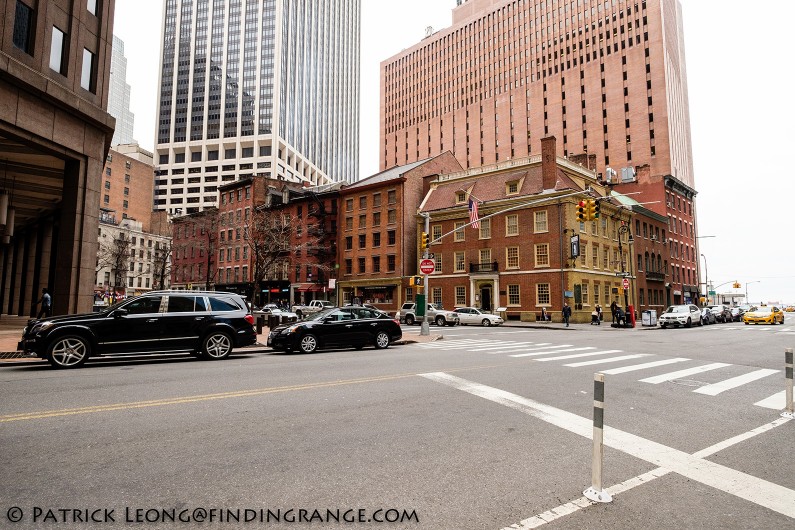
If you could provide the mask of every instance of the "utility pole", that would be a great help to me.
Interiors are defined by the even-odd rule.
[[[425,302],[423,321],[422,319],[420,334],[422,336],[428,336],[430,333],[428,309],[430,290],[428,284],[429,278],[429,274],[424,274],[423,282],[423,286],[425,293],[425,297],[424,304]],[[430,215],[427,211],[422,213],[424,220],[424,233],[430,234]],[[427,259],[429,255],[428,247],[425,247],[423,254],[423,259]]]

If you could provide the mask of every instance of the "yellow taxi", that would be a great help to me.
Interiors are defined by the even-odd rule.
[[[774,325],[778,323],[784,324],[784,314],[782,310],[774,306],[764,306],[745,313],[742,318],[744,323],[747,325],[751,323],[757,324],[762,323],[768,323]]]
[[[785,312],[795,312],[795,306],[789,306],[784,309]]]

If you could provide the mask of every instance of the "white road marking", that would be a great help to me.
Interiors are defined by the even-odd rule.
[[[522,348],[535,343],[532,342],[503,342],[502,344],[498,343],[494,346],[480,347],[469,350],[473,352],[482,351],[497,350],[505,348]]]
[[[430,349],[439,348],[457,348],[461,347],[470,346],[480,345],[484,343],[484,340],[480,339],[461,339],[463,340],[443,341],[437,341],[429,343],[420,344],[421,347]]]
[[[620,361],[627,360],[648,356],[651,354],[634,354],[630,355],[627,355],[609,358],[566,364],[563,366],[570,367],[578,367],[595,365],[599,364],[616,362]]]
[[[597,504],[583,496],[560,506],[526,519],[518,523],[502,529],[503,530],[523,530],[536,528],[554,520],[592,505]],[[770,430],[789,421],[789,418],[779,418],[777,420],[731,438],[693,454],[694,457],[705,458],[734,445]],[[613,497],[655,479],[670,474],[670,470],[659,467],[655,469],[608,488],[606,489]]]
[[[731,364],[725,363],[712,363],[709,364],[687,369],[642,379],[639,381],[654,384],[659,384],[668,381],[721,368],[731,366]]]
[[[604,445],[621,451],[627,454],[677,473],[684,477],[736,496],[795,519],[795,491],[757,477],[697,457],[653,441],[605,425],[604,432]],[[593,425],[592,420],[521,396],[441,372],[418,374],[426,378],[519,411],[588,439],[592,437]]]
[[[536,345],[532,348],[524,347],[520,348],[524,351],[527,351],[535,349],[549,349],[546,347],[552,348],[567,347],[572,345],[563,345],[551,346],[552,343],[535,343]],[[502,353],[510,353],[516,350],[512,348],[506,350],[505,348],[499,351],[490,352],[488,353],[493,353],[497,354]]]
[[[763,378],[779,372],[779,370],[771,369],[761,369],[749,373],[695,389],[693,392],[707,395],[714,396],[723,392]]]
[[[754,405],[775,410],[783,410],[786,406],[786,397],[785,395],[786,391],[781,391],[769,397],[758,402],[754,403]]]
[[[561,360],[584,357],[589,357],[593,356],[602,355],[620,352],[624,350],[604,350],[602,351],[592,352],[586,353],[567,355],[554,357],[550,357],[538,359],[533,360],[540,362]]]
[[[666,360],[656,361],[635,365],[627,366],[603,371],[604,374],[613,375],[651,368],[685,361],[691,360],[687,358],[675,358]]]
[[[546,350],[544,351],[531,351],[527,353],[515,354],[509,356],[511,357],[520,358],[525,357],[551,354],[565,352],[582,351],[595,349],[595,347],[584,347],[576,348],[556,349],[559,348],[564,348],[571,345],[559,345],[555,346],[552,346],[540,348],[530,348],[525,351],[534,350]]]

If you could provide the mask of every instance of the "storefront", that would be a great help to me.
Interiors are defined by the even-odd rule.
[[[400,300],[398,300],[400,289],[400,283],[394,283],[386,284],[379,282],[378,284],[368,285],[340,285],[341,295],[341,301],[342,305],[351,304],[371,304],[383,311],[391,313],[397,312]]]
[[[291,286],[292,293],[291,304],[307,304],[312,300],[318,299],[335,301],[335,289],[331,289],[328,285],[316,283],[296,283]]]
[[[290,282],[286,280],[277,280],[275,281],[264,281],[260,282],[259,298],[257,305],[262,306],[269,303],[273,303],[283,307],[289,306],[290,302]]]

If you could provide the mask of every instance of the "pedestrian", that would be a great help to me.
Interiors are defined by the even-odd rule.
[[[548,315],[547,315],[545,307],[542,307],[541,314],[541,321],[545,322],[548,321]]]
[[[41,298],[36,302],[37,304],[41,303],[41,308],[36,319],[40,319],[44,316],[48,317],[52,316],[52,299],[49,293],[47,288],[43,288]]]
[[[571,307],[565,302],[564,301],[563,312],[562,310],[563,316],[563,318],[567,328],[568,326],[569,328],[569,320],[572,313]]]
[[[614,299],[611,304],[610,306],[612,318],[612,323],[616,323],[616,314],[617,304]]]
[[[601,325],[601,322],[603,317],[602,313],[602,309],[600,305],[598,304],[596,305],[597,319],[597,325]]]

